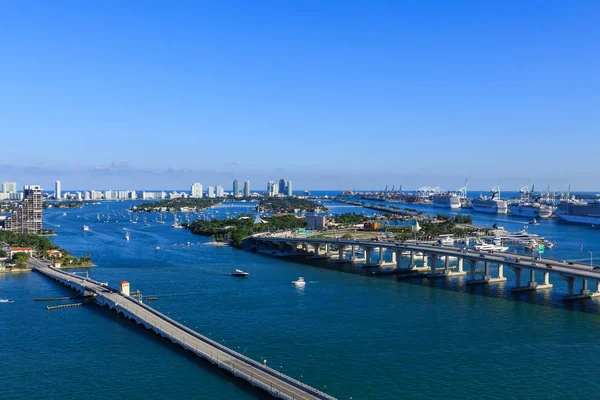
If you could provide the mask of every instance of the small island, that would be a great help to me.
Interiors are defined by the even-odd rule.
[[[131,207],[130,211],[135,212],[194,212],[206,209],[221,203],[224,200],[215,198],[179,198],[175,199],[169,199],[155,202],[146,203]]]
[[[73,208],[83,208],[83,207],[86,203],[90,204],[94,203],[90,201],[56,201],[50,202],[46,201],[42,204],[44,208],[56,208],[60,209]]]
[[[34,254],[40,258],[49,261],[56,266],[62,268],[84,268],[96,266],[92,262],[91,257],[89,253],[81,257],[77,257],[73,255],[66,250],[60,248],[45,237],[33,234],[21,234],[8,231],[0,230],[0,243],[4,245],[0,249],[0,271],[7,272],[14,272],[25,271],[30,269],[27,265],[28,258]]]

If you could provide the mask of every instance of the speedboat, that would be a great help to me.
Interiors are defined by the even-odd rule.
[[[297,287],[304,287],[306,283],[303,277],[299,277],[296,281],[292,281],[291,284]]]
[[[125,237],[126,241],[129,241],[130,239],[129,233],[127,232]]]
[[[82,230],[84,231],[88,231],[90,230],[89,227],[90,226],[84,225],[83,224]]]
[[[249,273],[247,272],[245,272],[239,269],[236,269],[234,273],[231,273],[231,276],[238,277],[248,277],[249,275]]]
[[[7,299],[0,299],[0,303],[13,303],[13,300]]]
[[[534,218],[528,223],[531,225],[538,225],[538,223],[536,219]]]

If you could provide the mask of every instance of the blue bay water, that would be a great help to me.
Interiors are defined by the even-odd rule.
[[[512,273],[507,284],[467,288],[462,278],[443,281],[381,279],[269,258],[229,248],[207,245],[208,239],[166,225],[134,223],[112,216],[110,223],[97,221],[96,214],[106,214],[107,204],[87,206],[80,210],[49,210],[44,214],[48,226],[59,226],[53,241],[79,255],[89,251],[98,267],[89,269],[90,276],[115,286],[124,278],[146,295],[160,296],[152,305],[189,326],[275,368],[342,399],[480,399],[540,397],[554,399],[585,397],[597,392],[599,383],[594,366],[600,354],[596,332],[600,325],[597,300],[565,304],[560,300],[566,289],[559,278],[552,276],[553,290],[511,296]],[[147,399],[194,398],[231,399],[265,398],[260,392],[107,311],[91,306],[51,311],[33,297],[69,296],[69,291],[34,273],[0,275],[0,297],[16,300],[11,304],[0,304],[1,366],[11,374],[1,374],[2,399],[142,398]],[[550,220],[528,229],[560,242],[548,255],[572,259],[589,257],[588,250],[600,252],[600,231]],[[475,223],[490,225],[496,222],[513,231],[528,221],[514,217],[474,214]],[[250,272],[250,279],[235,279],[227,275],[237,267]],[[301,275],[309,282],[304,290],[297,290],[288,283]],[[108,207],[121,213],[133,203],[109,203]],[[222,214],[248,210],[220,209]],[[81,231],[82,224],[90,225],[90,232]],[[579,244],[584,244],[586,252],[580,253]],[[132,240],[123,239],[127,230]],[[428,212],[440,211],[422,206]]]

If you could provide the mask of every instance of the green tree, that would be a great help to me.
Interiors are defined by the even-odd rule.
[[[18,252],[14,254],[13,253],[12,259],[18,267],[24,267],[29,258],[29,254],[24,252]]]

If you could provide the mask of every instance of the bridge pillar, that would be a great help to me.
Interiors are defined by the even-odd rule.
[[[537,283],[535,279],[535,270],[531,269],[530,272],[530,278],[529,283],[528,283],[530,287],[537,287]]]
[[[437,256],[436,254],[433,254],[429,255],[424,255],[424,260],[425,260],[429,259],[431,264],[430,267],[430,271],[427,275],[427,277],[432,278],[442,277],[446,276],[445,272],[447,271],[445,270],[444,269],[444,273],[438,274],[437,271]]]
[[[503,264],[499,263],[501,264],[498,264],[498,278],[500,279],[504,278],[503,271],[503,266],[504,268]]]
[[[461,257],[459,257],[457,263],[458,272],[463,273],[463,267],[464,259]]]
[[[415,261],[414,263],[415,256],[414,251],[411,251],[410,253],[409,268],[411,269],[415,268]]]
[[[372,249],[370,247],[366,247],[364,253],[365,251],[365,263],[368,264],[370,263],[371,259],[371,253]]]
[[[583,295],[587,296],[590,295],[590,291],[588,287],[588,280],[586,279],[582,279],[582,288],[580,294]]]
[[[447,275],[449,273],[450,261],[449,256],[445,256],[444,265],[444,270]]]
[[[395,264],[398,264],[397,260],[398,260],[401,258],[397,256],[397,251],[391,250],[391,262]]]
[[[329,244],[325,244],[325,253],[328,255],[330,252],[330,246]]]
[[[600,293],[600,281],[597,281],[596,284],[596,293]]]
[[[356,261],[357,257],[356,256],[356,247],[357,246],[353,245],[351,247],[351,255],[350,260],[352,261]]]
[[[472,281],[476,281],[476,267],[477,261],[475,260],[469,260],[470,268],[470,280]]]
[[[491,278],[489,271],[489,264],[486,260],[484,263],[484,275],[483,279],[486,281],[489,281]]]
[[[378,264],[380,265],[384,263],[384,248],[380,246],[379,249],[379,255]]]
[[[338,252],[338,257],[339,261],[342,261],[344,258],[344,246],[340,246],[342,247],[339,247]]]

